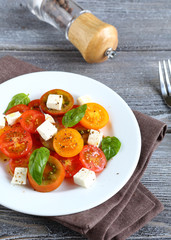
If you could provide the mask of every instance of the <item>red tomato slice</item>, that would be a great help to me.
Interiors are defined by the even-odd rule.
[[[0,129],[0,136],[5,132],[11,129],[13,126],[7,126],[9,125],[5,126],[5,127]]]
[[[0,150],[7,156],[14,159],[26,156],[31,150],[32,146],[32,139],[30,133],[26,131],[22,128],[20,126],[16,126],[5,132],[0,136]]]
[[[5,113],[6,115],[11,113],[19,111],[21,113],[25,112],[25,111],[29,110],[29,107],[27,105],[21,104],[17,104],[19,105],[14,106],[11,108]]]
[[[36,191],[43,192],[49,192],[54,190],[60,186],[64,179],[65,175],[65,171],[63,166],[60,162],[59,160],[52,156],[50,156],[46,165],[43,175],[42,184],[40,185],[38,185],[32,177],[28,171],[28,177],[30,184]]]
[[[66,127],[62,124],[62,120],[63,116],[59,116],[55,118],[55,119],[57,126],[58,131]]]
[[[63,90],[59,89],[55,89],[51,90],[45,93],[40,99],[40,104],[41,108],[43,111],[44,112],[49,114],[53,116],[56,116],[63,115],[73,107],[74,101],[74,100],[71,94]],[[52,94],[63,95],[63,100],[62,109],[60,110],[55,110],[47,108],[46,104],[49,94]]]
[[[106,157],[101,149],[95,146],[91,145],[85,145],[80,153],[80,160],[85,168],[87,168],[97,173],[102,171],[106,165],[107,163]]]
[[[62,157],[57,154],[54,154],[54,155],[62,164],[65,170],[65,177],[67,178],[71,177],[77,173],[83,166],[80,160],[79,159],[79,155],[73,156],[75,157],[70,157],[66,158]]]
[[[10,159],[9,162],[9,167],[12,174],[14,174],[14,171],[16,167],[22,167],[27,168],[28,166],[30,154],[28,154],[28,155],[22,158],[16,159]]]
[[[43,145],[41,141],[40,136],[39,134],[31,134],[33,144],[32,147],[32,151],[38,148],[43,147]]]
[[[34,110],[29,110],[25,112],[21,115],[20,119],[20,123],[22,127],[26,130],[31,133],[35,133],[38,126],[44,122],[45,121],[45,117],[44,114],[38,111]]]
[[[29,110],[34,110],[41,111],[40,104],[40,99],[36,99],[31,101],[30,102],[28,105],[28,107],[31,109]]]
[[[72,109],[79,107],[81,105],[73,105]]]

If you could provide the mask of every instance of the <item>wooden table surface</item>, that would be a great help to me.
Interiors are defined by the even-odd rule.
[[[36,19],[29,11],[26,6],[26,0],[0,0],[0,57],[10,55],[33,64],[44,69],[49,70],[72,72],[84,75],[95,79],[105,84],[119,94],[128,104],[133,109],[147,114],[168,124],[168,130],[165,138],[153,155],[145,173],[142,178],[142,183],[164,204],[165,210],[145,226],[129,238],[131,240],[139,239],[144,240],[167,240],[171,239],[171,110],[165,104],[161,97],[160,90],[158,72],[158,61],[161,60],[171,58],[171,0],[89,0],[85,1],[79,0],[78,3],[90,10],[100,19],[113,25],[118,29],[119,39],[118,53],[115,59],[107,61],[101,64],[87,64],[83,59],[80,54],[65,38],[63,34],[55,30],[49,25]],[[82,240],[86,238],[77,233],[70,230],[59,224],[41,217],[25,215],[0,206],[0,239],[55,239],[59,240],[72,239],[78,239]]]

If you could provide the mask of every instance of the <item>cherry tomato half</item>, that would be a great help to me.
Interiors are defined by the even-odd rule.
[[[39,111],[35,110],[27,110],[29,111],[25,111],[21,116],[20,119],[20,123],[22,127],[26,130],[31,133],[35,133],[38,126],[44,122],[45,121],[45,117],[44,114]]]
[[[65,177],[67,178],[71,177],[77,173],[83,166],[80,160],[79,159],[79,155],[73,156],[75,157],[66,158],[59,156],[57,153],[53,155],[62,163],[62,164],[65,170]]]
[[[109,120],[109,116],[107,112],[104,107],[96,103],[87,103],[87,108],[86,112],[84,116],[81,120],[80,122],[82,126],[83,126],[90,129],[97,129],[97,130],[102,128],[103,127],[107,124]]]
[[[74,109],[80,106],[81,105],[76,105],[74,104],[72,108],[73,109]]]
[[[50,138],[50,139],[46,141],[40,136],[40,140],[42,145],[52,151],[55,151],[53,145],[53,138]]]
[[[55,122],[56,120],[56,124],[58,131],[66,127],[62,124],[62,120],[63,116],[58,116],[57,118],[56,116]]]
[[[80,133],[84,141],[84,145],[88,144],[87,143],[90,131],[91,130],[84,127],[79,123],[74,126],[72,127],[75,129]]]
[[[37,133],[38,134],[31,134],[33,144],[32,147],[32,151],[33,151],[38,148],[43,147],[43,145],[40,138],[42,137]]]
[[[0,129],[0,136],[5,132],[11,129],[13,127],[11,126],[7,126],[9,125],[5,126],[5,127]]]
[[[15,168],[17,167],[21,167],[26,168],[28,167],[30,154],[29,154],[24,157],[16,159],[9,159],[9,167],[12,174],[14,174]]]
[[[19,105],[16,105],[9,109],[5,114],[5,115],[15,112],[20,111],[18,112],[22,113],[26,111],[30,109],[29,108],[27,105],[21,104],[17,104]]]
[[[40,185],[38,185],[32,177],[30,173],[28,171],[28,179],[30,183],[30,184],[36,191],[43,192],[49,192],[54,190],[60,186],[64,179],[65,175],[65,170],[63,166],[60,162],[59,160],[52,156],[50,156],[46,165],[43,175],[42,184]]]
[[[40,104],[41,108],[43,111],[44,112],[49,114],[53,116],[62,115],[64,114],[72,108],[74,103],[74,100],[71,94],[63,90],[59,89],[55,89],[51,90],[45,93],[40,99]],[[63,95],[63,100],[62,109],[60,110],[55,110],[47,108],[46,104],[49,94],[52,94]]]
[[[29,110],[34,110],[41,111],[40,104],[40,99],[37,99],[30,101],[28,105],[28,107],[31,109]]]
[[[32,146],[32,139],[30,133],[25,130],[21,127],[20,126],[16,126],[5,132],[0,136],[0,150],[7,156],[14,159],[26,156],[31,150]]]
[[[72,157],[76,155],[82,150],[84,143],[82,138],[80,134],[77,130],[70,128],[63,128],[65,129],[61,129],[54,137],[53,144],[53,146],[55,150],[60,156],[65,157]]]
[[[95,146],[91,145],[85,145],[80,153],[80,160],[85,168],[89,169],[97,173],[102,171],[103,170],[107,163],[106,157],[101,149]]]

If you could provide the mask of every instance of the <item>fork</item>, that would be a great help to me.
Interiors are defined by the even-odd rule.
[[[161,62],[160,60],[159,63],[159,70],[160,84],[162,96],[164,100],[169,107],[171,107],[171,85],[170,81],[171,77],[171,63],[170,59],[166,62],[165,60]]]

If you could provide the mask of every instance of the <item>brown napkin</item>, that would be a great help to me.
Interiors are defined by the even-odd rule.
[[[134,113],[140,127],[142,140],[142,146],[140,158],[137,167],[132,176],[125,186],[115,195],[107,201],[100,205],[92,209],[75,214],[55,217],[50,218],[82,234],[87,236],[88,239],[93,240],[124,240],[146,224],[150,220],[163,210],[163,205],[151,194],[140,182],[141,177],[147,165],[154,150],[164,137],[166,130],[166,125],[161,122],[143,114],[135,111]],[[6,56],[0,60],[0,83],[1,83],[9,79],[26,73],[42,71],[42,69],[16,59],[12,57]]]

